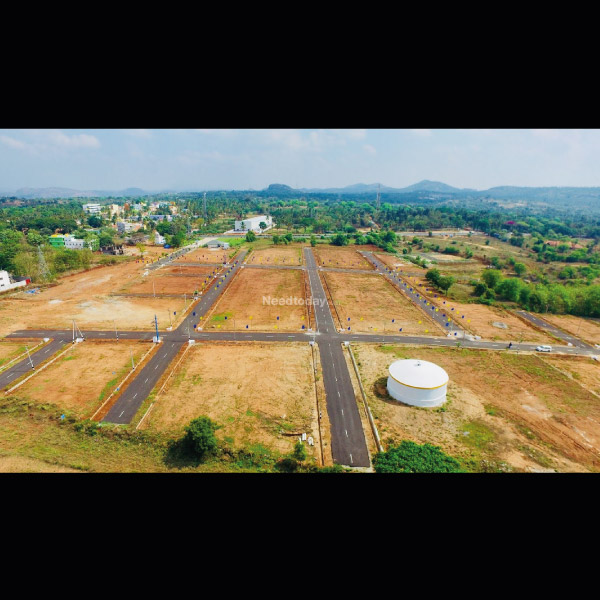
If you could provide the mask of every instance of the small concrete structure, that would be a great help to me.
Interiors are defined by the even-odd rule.
[[[243,231],[243,232],[252,231],[255,233],[260,233],[269,229],[274,226],[271,216],[262,215],[258,215],[260,216],[251,217],[241,220],[236,220],[235,223],[234,231],[238,232]],[[267,226],[265,230],[260,229],[260,222],[264,222]]]
[[[434,407],[443,404],[446,400],[447,385],[449,378],[445,370],[437,365],[427,361],[415,359],[406,359],[396,361],[390,365],[387,386],[388,392],[392,398],[405,404],[422,407]]]

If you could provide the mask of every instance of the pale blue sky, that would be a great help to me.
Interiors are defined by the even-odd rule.
[[[379,183],[394,187],[403,187],[425,179],[441,181],[453,186],[483,189],[500,185],[535,186],[600,186],[600,130],[380,129],[311,130],[307,129],[170,129],[0,130],[0,193],[23,187],[65,187],[86,190],[92,189],[115,190],[137,186],[146,190],[261,189],[272,183],[282,183],[295,187],[341,187],[357,183]]]

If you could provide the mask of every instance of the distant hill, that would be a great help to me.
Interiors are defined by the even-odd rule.
[[[423,191],[447,193],[459,193],[465,191],[440,182],[425,180],[407,187],[395,190],[397,192],[402,192],[402,193],[418,191]]]
[[[150,195],[150,193],[139,188],[129,188],[120,191],[88,190],[83,191],[69,188],[55,187],[47,188],[21,188],[10,195],[18,198],[31,199],[74,198],[111,197],[126,197]]]

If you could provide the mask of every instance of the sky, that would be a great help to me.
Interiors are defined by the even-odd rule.
[[[260,190],[275,182],[298,188],[343,187],[358,183],[378,183],[392,187],[405,187],[425,179],[443,182],[456,187],[482,190],[501,185],[528,186],[600,186],[600,130],[534,129],[195,129],[0,129],[0,193],[27,187],[64,187],[79,190],[119,190],[136,186],[147,191]]]

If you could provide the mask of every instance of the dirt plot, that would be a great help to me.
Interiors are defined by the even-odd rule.
[[[153,316],[158,315],[159,328],[163,327],[169,311],[181,311],[184,307],[184,298],[168,298],[100,297],[91,297],[86,300],[61,300],[49,301],[41,296],[27,300],[16,300],[0,304],[0,328],[4,334],[21,329],[68,329],[72,327],[72,323],[74,319],[80,329],[114,330],[114,320],[119,330],[152,330]]]
[[[224,250],[221,249],[217,250],[211,250],[204,248],[199,248],[201,249],[194,250],[173,261],[173,265],[191,263],[207,263],[222,264],[228,261],[229,257],[236,251],[234,249]]]
[[[114,328],[113,322],[116,318],[119,328],[148,329],[156,311],[168,310],[167,301],[156,298],[122,298],[110,297],[110,293],[117,292],[127,284],[141,281],[141,275],[147,266],[134,260],[114,265],[93,269],[89,271],[61,278],[55,286],[43,289],[40,293],[32,294],[21,292],[12,297],[0,300],[0,336],[4,336],[18,329],[35,328],[70,328],[74,318],[80,327],[93,327],[101,329]],[[173,305],[173,310],[178,310],[179,305],[183,306],[183,300],[169,300],[169,306]]]
[[[246,330],[246,324],[249,330],[282,331],[298,331],[308,323],[304,292],[303,272],[299,270],[271,269],[243,269],[237,274],[218,303],[209,319],[208,329],[229,329]],[[263,304],[263,298],[267,299],[288,301],[288,305],[269,305],[267,300]],[[295,299],[298,304],[293,304]]]
[[[143,293],[156,294],[157,296],[163,294],[185,294],[192,295],[195,290],[201,290],[205,287],[206,275],[203,277],[187,277],[165,276],[156,275],[147,277],[142,281],[121,289],[119,293],[130,293],[134,294]]]
[[[363,385],[384,445],[406,439],[421,443],[427,442],[441,446],[446,452],[472,461],[476,468],[481,468],[481,459],[498,466],[504,464],[517,471],[600,471],[600,404],[597,397],[573,378],[562,372],[537,355],[450,348],[421,348],[361,344],[354,347],[357,352]],[[449,375],[447,402],[441,408],[429,409],[413,407],[396,402],[387,395],[386,386],[389,365],[398,358],[418,358],[439,364]],[[581,368],[579,361],[566,356],[562,364],[577,370]]]
[[[54,465],[43,461],[19,456],[4,456],[0,455],[0,473],[57,473],[70,472],[74,473],[81,472],[71,468],[58,465]]]
[[[374,253],[374,256],[383,262],[384,264],[393,269],[408,269],[417,270],[420,268],[407,261],[404,261],[395,256],[391,254],[381,253]]]
[[[149,348],[149,343],[128,341],[110,342],[86,340],[85,342],[72,346],[65,354],[45,369],[37,374],[13,393],[20,398],[44,404],[54,404],[65,410],[71,411],[79,417],[89,418],[131,369],[131,352],[136,365]]]
[[[548,344],[557,343],[553,337],[538,331],[505,309],[475,303],[469,304],[453,301],[428,287],[430,283],[423,277],[406,277],[405,281],[412,283],[426,299],[432,300],[441,311],[443,310],[474,335],[478,335],[485,339],[519,342],[539,342]],[[494,323],[505,324],[506,328],[495,326]]]
[[[175,275],[187,276],[192,275],[205,278],[206,276],[217,272],[220,267],[201,267],[182,265],[173,266],[163,267],[156,271],[157,275],[170,275],[177,276]]]
[[[368,261],[353,248],[343,248],[332,246],[325,246],[321,245],[313,249],[317,266],[341,268],[369,270],[374,270],[373,265]],[[361,246],[361,250],[371,250],[371,247]]]
[[[284,246],[276,246],[260,250],[253,251],[247,262],[249,264],[282,265],[288,266],[291,265],[303,265],[302,252],[302,247],[298,246],[294,247]]]
[[[423,312],[416,307],[404,296],[380,275],[357,274],[330,272],[320,272],[322,279],[329,287],[342,325],[346,330],[349,325],[352,332],[421,335],[439,335],[443,333],[441,328]],[[332,310],[336,322],[336,310]]]
[[[556,315],[545,313],[541,317],[556,326],[587,342],[591,344],[600,344],[600,322],[594,321],[590,319],[568,315]]]
[[[246,448],[261,445],[277,452],[286,453],[291,451],[299,437],[287,434],[304,432],[315,440],[315,446],[305,445],[309,457],[317,457],[319,436],[317,426],[315,390],[310,346],[306,344],[282,343],[273,344],[251,342],[234,344],[220,343],[204,343],[193,346],[186,354],[177,373],[171,378],[141,427],[163,431],[178,437],[190,420],[205,415],[223,426],[216,433],[217,437],[236,448]]]

